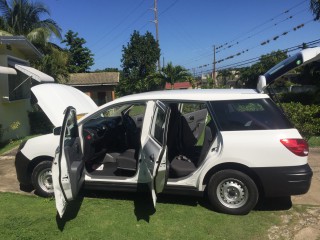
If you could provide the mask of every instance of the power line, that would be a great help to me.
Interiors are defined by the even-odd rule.
[[[273,21],[277,18],[288,13],[293,9],[301,5],[307,1],[309,0],[304,0],[299,3],[295,5],[281,13],[264,22],[260,24],[259,24],[246,32],[237,36],[236,38],[230,41],[220,45],[218,48],[218,49],[225,45],[229,45],[228,44],[233,42],[237,40],[243,36],[240,35],[245,35],[251,32],[252,32],[258,28],[268,23]]]
[[[255,33],[244,38],[243,39],[236,42],[232,44],[230,44],[224,47],[217,51],[217,53],[218,53],[224,50],[229,49],[234,46],[240,44],[242,42],[252,38],[265,31],[275,27],[282,23],[287,21],[293,19],[293,17],[299,14],[308,10],[308,8],[306,8],[301,11],[300,11],[295,14],[289,16],[276,23],[272,24],[272,25],[265,28]]]
[[[265,25],[268,23],[273,21],[280,17],[289,13],[294,9],[300,6],[304,3],[308,1],[309,0],[304,0],[298,3],[286,10],[275,16],[252,28],[244,33],[240,34],[237,36],[232,40],[231,40],[219,45],[217,48],[217,52],[221,52],[218,50],[224,47],[225,49],[229,48],[225,46],[230,45],[237,45],[236,43],[232,44],[235,41],[244,37],[248,34]],[[185,63],[181,65],[185,65],[191,62],[194,62],[212,55],[214,54],[212,53],[208,54],[201,54],[198,58],[197,60],[191,60],[186,63]],[[276,25],[280,24],[282,21],[286,21],[290,19],[286,19],[276,23]],[[293,15],[301,14],[300,13],[302,12],[298,12]],[[306,9],[302,10],[305,11]],[[271,27],[276,27],[274,26],[273,26]],[[261,32],[262,31],[258,32],[261,33]],[[243,40],[240,41],[243,42]],[[253,37],[252,35],[251,38]]]
[[[163,15],[165,13],[176,4],[179,0],[177,0],[174,2],[165,9],[159,13],[159,16]]]
[[[277,35],[270,39],[264,41],[250,48],[245,49],[234,54],[219,60],[215,63],[220,63],[230,59],[232,59],[241,55],[245,53],[250,51],[255,48],[269,44],[271,41],[275,41],[281,37],[287,36],[290,32],[295,31],[296,31],[302,28],[306,25],[313,21],[315,21],[315,19],[312,19],[308,21],[308,22],[300,24],[294,27],[290,30],[282,32],[282,33]],[[209,63],[193,68],[201,68],[209,66],[210,65]]]
[[[133,15],[133,13],[135,13],[137,9],[141,7],[141,6],[144,2],[146,0],[142,0],[131,12],[130,10],[130,13],[125,16],[127,17],[122,18],[122,20],[109,31],[101,36],[96,42],[94,42],[92,46],[94,46],[98,44],[102,40],[108,36],[123,24],[129,17]]]
[[[133,23],[126,28],[120,33],[117,35],[101,48],[101,49],[107,47],[112,42],[119,37],[128,29],[144,16],[149,10],[148,8],[147,10],[142,13]],[[121,43],[109,51],[98,57],[94,60],[98,60],[113,52],[119,48],[119,47],[123,46],[124,43]],[[177,0],[171,4],[165,9],[161,12],[160,11],[159,16],[162,15],[174,6],[179,0]],[[151,22],[146,22],[145,24],[141,26],[138,30],[139,31],[148,25]],[[130,40],[130,36],[129,38],[126,38],[125,42],[127,42]]]
[[[133,25],[143,17],[149,10],[148,9],[145,11],[133,22],[117,35],[114,37],[109,41],[102,47],[100,49],[106,48],[108,46],[114,41],[118,38],[125,32]],[[102,55],[95,60],[101,59],[101,57],[103,57],[107,54],[104,54]],[[119,45],[121,46],[124,44]]]
[[[223,66],[216,69],[218,71],[220,70],[231,69],[229,68],[233,69],[238,67],[243,66],[254,63],[258,62],[260,60],[261,56],[253,58],[252,58],[234,63]],[[302,48],[303,45],[305,44],[310,47],[316,45],[320,43],[320,39],[315,39],[317,40],[309,41],[311,42],[302,43],[298,45],[284,49],[278,51],[286,52],[290,52],[295,51]],[[212,72],[213,69],[212,68],[201,72],[202,73],[207,73]],[[267,55],[272,56],[273,56],[277,54],[277,53],[269,54]]]

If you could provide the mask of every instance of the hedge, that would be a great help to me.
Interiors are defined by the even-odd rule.
[[[29,112],[28,115],[29,119],[30,129],[31,134],[44,134],[51,133],[53,129],[53,125],[52,124],[48,118],[42,111],[38,110],[38,111]]]
[[[288,117],[294,125],[297,128],[304,138],[309,139],[313,136],[319,136],[320,134],[320,106],[318,105],[304,105],[300,103],[296,103],[293,102],[289,103],[282,103],[281,106]]]

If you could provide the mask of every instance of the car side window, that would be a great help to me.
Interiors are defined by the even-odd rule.
[[[163,145],[163,135],[165,128],[165,117],[166,117],[165,113],[161,108],[157,107],[156,108],[153,120],[151,125],[150,134],[159,144]]]
[[[134,117],[141,115],[143,116],[145,112],[146,108],[146,105],[144,104],[137,104],[139,105],[135,105],[131,107],[128,113],[129,116]]]
[[[69,139],[73,138],[78,137],[78,128],[76,124],[77,124],[76,118],[76,114],[75,111],[71,111],[71,112],[68,117],[66,124],[66,128],[65,135],[64,134],[65,139]]]
[[[245,99],[243,100],[230,100],[216,101],[210,102],[213,106],[216,117],[220,126],[223,131],[230,131],[253,130],[283,129],[289,128],[293,128],[291,124],[288,120],[275,104],[269,99]]]
[[[204,109],[206,109],[206,105],[203,103],[182,103],[181,106],[181,113],[184,114],[190,113]]]

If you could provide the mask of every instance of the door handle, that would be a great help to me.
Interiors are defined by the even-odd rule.
[[[152,162],[154,162],[154,154],[151,154],[149,157]]]

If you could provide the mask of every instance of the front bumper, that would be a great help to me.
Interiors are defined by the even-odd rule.
[[[313,173],[309,165],[305,164],[300,166],[280,167],[255,168],[252,168],[260,180],[266,197],[281,197],[285,196],[298,195],[307,193],[310,187]]]
[[[26,185],[30,185],[31,183],[31,174],[28,170],[30,164],[30,160],[19,150],[16,155],[15,162],[15,166],[16,170],[17,178],[20,183],[21,184]]]

